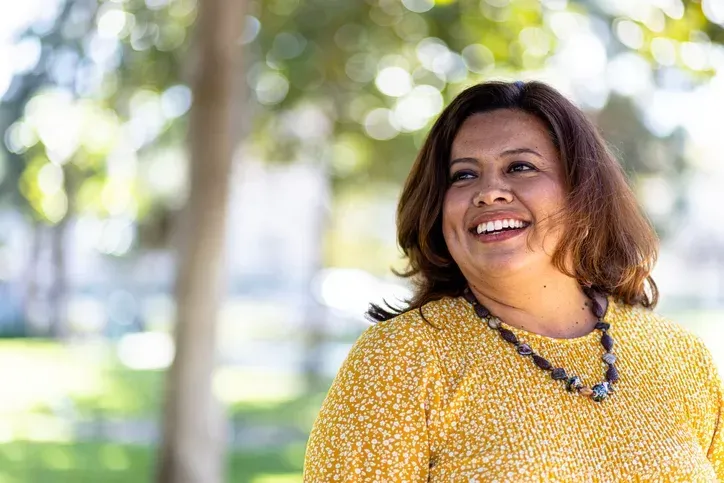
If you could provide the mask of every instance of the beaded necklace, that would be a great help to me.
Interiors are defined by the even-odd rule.
[[[491,314],[491,312],[478,301],[468,286],[464,292],[463,296],[473,307],[477,315],[492,329],[497,330],[505,341],[515,346],[518,353],[522,356],[530,356],[536,366],[545,371],[549,371],[553,380],[564,381],[566,389],[570,392],[576,392],[597,402],[602,401],[614,391],[614,385],[619,379],[618,371],[614,365],[616,358],[611,351],[615,342],[608,332],[610,324],[602,321],[605,312],[596,299],[597,292],[592,288],[584,287],[583,291],[590,300],[593,314],[598,320],[594,328],[602,332],[601,343],[605,350],[602,360],[608,365],[604,381],[589,387],[584,385],[579,376],[567,374],[564,368],[554,366],[547,360],[534,352],[528,344],[520,342],[513,332],[503,327],[501,319]]]

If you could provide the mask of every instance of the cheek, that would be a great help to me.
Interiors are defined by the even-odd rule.
[[[545,252],[552,254],[562,237],[565,236],[565,229],[560,224],[559,214],[565,209],[565,196],[563,191],[555,182],[539,186],[540,189],[529,193],[531,195],[527,200],[528,205],[534,213],[534,215],[540,224],[539,230],[536,229],[538,240]]]
[[[565,196],[561,187],[556,183],[542,183],[537,186],[533,187],[522,193],[522,198],[525,204],[533,211],[539,222],[546,222],[547,218],[554,215],[565,207]]]
[[[449,237],[454,235],[460,228],[464,228],[464,217],[467,207],[463,193],[448,190],[443,201],[442,214],[443,233],[446,239]]]

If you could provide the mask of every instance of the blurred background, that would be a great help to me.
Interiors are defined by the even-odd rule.
[[[233,163],[229,172],[223,266],[224,295],[217,309],[215,367],[208,383],[224,409],[226,482],[300,482],[306,437],[330,382],[352,343],[367,326],[362,314],[369,302],[405,298],[410,288],[389,271],[405,266],[395,242],[395,207],[401,185],[433,120],[450,99],[470,84],[491,79],[547,81],[571,98],[593,118],[630,175],[633,188],[661,237],[661,256],[654,274],[662,293],[659,311],[702,336],[724,372],[724,71],[724,0],[246,0],[237,35],[225,40],[238,51],[243,65],[235,74]],[[167,371],[174,357],[175,283],[178,268],[179,214],[189,199],[193,162],[187,140],[196,128],[187,121],[195,101],[191,80],[201,64],[192,39],[204,0],[25,0],[0,4],[0,482],[149,482],[155,479]],[[191,274],[204,277],[203,265]],[[193,348],[178,355],[192,358]]]

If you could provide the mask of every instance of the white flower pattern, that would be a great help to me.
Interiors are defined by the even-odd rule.
[[[621,379],[614,394],[600,403],[566,391],[562,382],[554,380],[479,320],[469,304],[461,298],[445,298],[368,328],[354,345],[330,389],[309,437],[304,469],[304,482],[530,482],[553,481],[620,482],[724,482],[724,421],[721,380],[709,352],[699,337],[646,309],[630,306],[610,299],[605,321],[610,323]],[[538,353],[590,385],[603,380],[605,368],[598,330],[576,339],[555,339],[506,326]]]

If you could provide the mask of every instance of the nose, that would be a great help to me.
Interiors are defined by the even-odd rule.
[[[513,196],[509,189],[496,185],[489,185],[477,192],[473,197],[472,202],[474,206],[491,205],[498,203],[506,204],[513,202]]]

